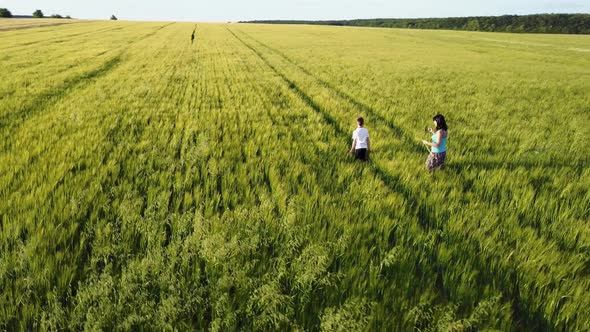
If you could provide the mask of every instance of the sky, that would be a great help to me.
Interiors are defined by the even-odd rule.
[[[314,20],[368,18],[408,18],[431,17],[482,16],[512,14],[521,15],[543,13],[590,13],[590,0],[584,0],[420,0],[275,0],[144,0],[103,0],[99,1],[81,0],[0,0],[0,8],[7,8],[15,15],[30,15],[36,9],[41,9],[45,15],[58,14],[85,19],[107,19],[113,14],[123,20],[187,21],[204,22],[220,22],[268,19],[291,19]]]

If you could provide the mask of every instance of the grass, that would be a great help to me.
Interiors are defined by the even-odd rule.
[[[45,30],[50,27],[67,24],[75,23],[79,23],[92,22],[86,20],[82,21],[67,19],[43,18],[0,18],[0,31],[18,30],[34,28],[45,28]]]
[[[590,173],[585,125],[588,112],[590,38],[586,37],[358,28],[224,24],[197,24],[195,44],[189,42],[194,23],[88,22],[46,28],[4,31],[0,91],[0,327],[4,329],[293,330],[584,330],[590,328],[590,269]],[[434,113],[445,114],[450,126],[448,168],[430,175],[423,170],[426,152],[419,142]],[[370,164],[354,163],[346,155],[358,115],[366,118],[374,150]]]

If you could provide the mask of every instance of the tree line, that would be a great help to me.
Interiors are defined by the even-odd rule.
[[[336,20],[311,21],[299,20],[263,20],[240,22],[245,23],[286,24],[300,24],[346,26],[380,27],[393,28],[428,29],[460,30],[496,32],[531,33],[576,34],[590,34],[590,14],[538,14],[522,16],[516,15],[435,18],[401,19],[378,18],[374,19]]]
[[[38,9],[33,12],[31,16],[23,16],[13,15],[11,11],[9,9],[5,8],[0,8],[0,18],[4,18],[23,17],[42,18],[46,17],[42,10]],[[52,14],[49,18],[56,18],[60,19],[64,18],[67,19],[71,19],[71,16],[67,15],[68,16],[63,16],[59,14]]]
[[[0,8],[0,18],[24,17],[40,18],[44,18],[46,17],[42,10],[38,9],[33,12],[31,16],[13,16],[13,15],[9,9],[5,8]],[[65,17],[59,14],[54,14],[49,17],[52,18],[56,18],[60,19],[64,18],[67,19],[71,19],[71,16],[67,15]],[[118,18],[114,15],[110,16],[110,20],[118,20]]]

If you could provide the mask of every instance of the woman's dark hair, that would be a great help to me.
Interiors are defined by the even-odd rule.
[[[448,130],[446,122],[444,116],[440,114],[438,114],[433,117],[433,121],[436,121],[436,129],[437,131],[441,129]]]
[[[362,126],[364,125],[364,121],[363,117],[359,117],[358,119],[357,117],[357,122]]]

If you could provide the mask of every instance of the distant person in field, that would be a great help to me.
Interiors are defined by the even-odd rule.
[[[443,169],[445,164],[446,156],[446,151],[448,135],[448,128],[444,116],[440,114],[436,114],[433,118],[435,129],[429,128],[428,127],[428,131],[432,134],[432,142],[424,140],[423,141],[424,144],[431,147],[431,152],[428,157],[426,161],[426,169],[430,172],[436,169],[436,168]]]
[[[369,132],[364,126],[364,120],[361,116],[357,119],[357,123],[358,127],[354,131],[352,135],[352,140],[353,140],[351,148],[349,152],[350,155],[354,155],[357,160],[367,161],[369,156],[370,146]]]
[[[191,45],[194,41],[195,35],[195,33],[193,30],[191,37]]]

